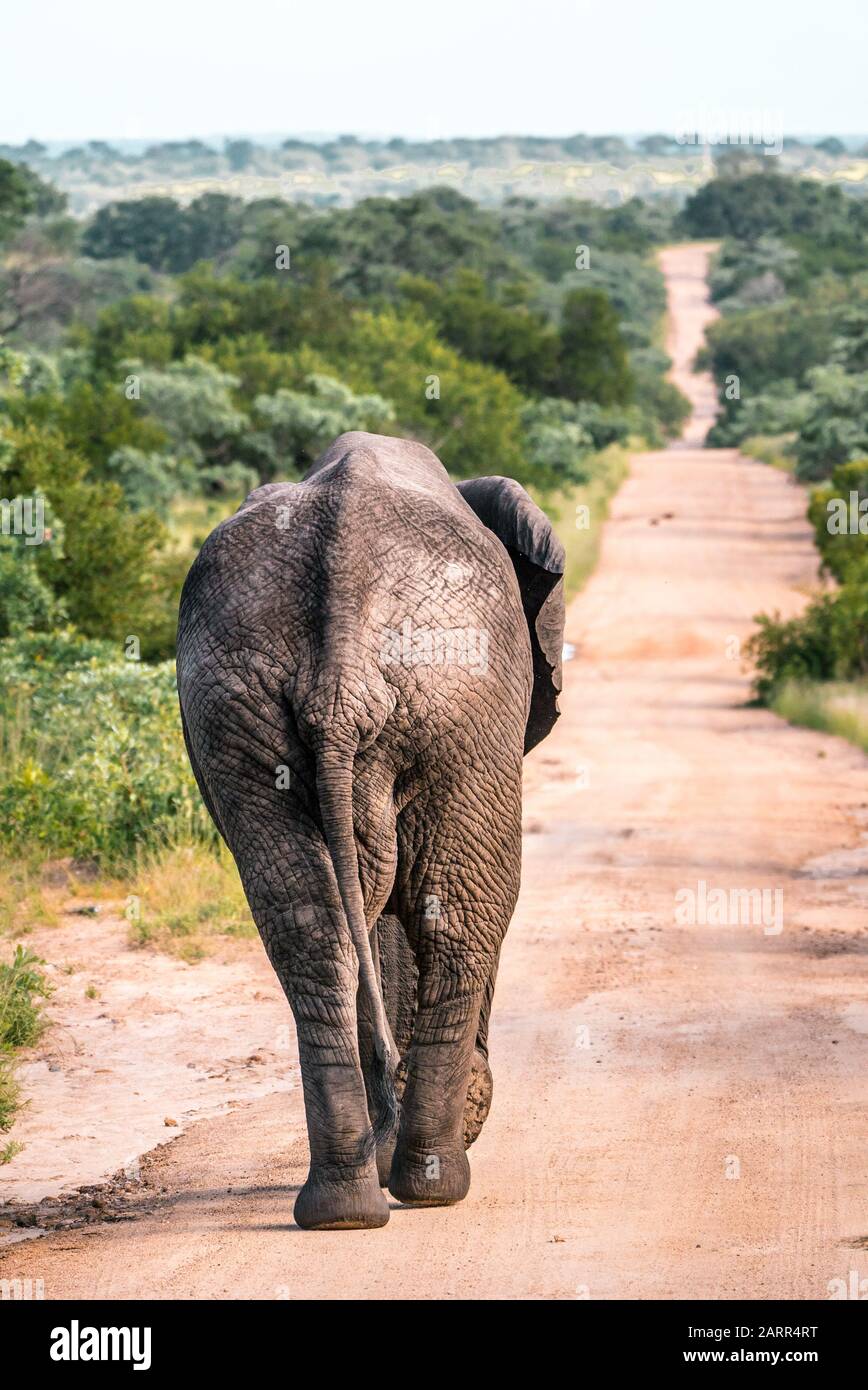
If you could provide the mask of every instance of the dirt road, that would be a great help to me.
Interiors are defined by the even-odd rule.
[[[248,1098],[223,1115],[201,1120],[143,1162],[142,1214],[135,1220],[60,1233],[14,1247],[0,1262],[0,1276],[43,1278],[46,1297],[454,1298],[824,1298],[852,1276],[868,1279],[865,1094],[868,1036],[864,981],[868,952],[868,762],[842,741],[790,727],[750,706],[738,649],[758,609],[797,610],[817,573],[801,495],[783,474],[727,452],[700,449],[713,396],[688,370],[708,310],[702,290],[707,251],[677,247],[665,253],[675,377],[690,390],[697,407],[680,447],[636,457],[607,524],[598,571],[569,612],[567,638],[574,646],[557,732],[528,759],[523,892],[504,952],[493,1023],[494,1108],[472,1157],[473,1188],[462,1206],[439,1210],[394,1209],[388,1227],[375,1232],[304,1234],[292,1225],[292,1201],[306,1170],[304,1128],[299,1089]],[[242,1056],[250,1043],[238,1018],[235,1050]],[[163,1109],[175,1105],[169,1076]]]

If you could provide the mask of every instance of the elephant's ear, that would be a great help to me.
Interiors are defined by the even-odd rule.
[[[487,477],[458,483],[458,491],[484,524],[501,540],[510,555],[517,577],[530,636],[533,664],[533,692],[526,730],[524,751],[528,752],[549,733],[559,715],[556,698],[562,687],[562,655],[565,610],[563,577],[565,566],[565,552],[547,517],[515,480],[503,477]]]

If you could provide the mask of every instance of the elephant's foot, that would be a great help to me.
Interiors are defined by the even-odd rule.
[[[465,1149],[470,1147],[477,1139],[490,1110],[493,1090],[493,1079],[487,1059],[477,1048],[473,1055],[472,1066],[464,1112],[464,1143]]]
[[[294,1217],[300,1228],[307,1230],[345,1230],[379,1228],[389,1221],[390,1208],[382,1192],[375,1167],[371,1164],[364,1169],[347,1175],[335,1175],[333,1170],[329,1170],[328,1175],[311,1170],[307,1180],[299,1192],[294,1206]]]
[[[388,1188],[393,1197],[403,1204],[419,1206],[439,1206],[457,1203],[466,1196],[470,1185],[470,1166],[463,1147],[450,1145],[404,1146],[399,1138],[392,1164]]]

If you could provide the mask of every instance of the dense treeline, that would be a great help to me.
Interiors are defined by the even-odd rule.
[[[259,167],[272,167],[276,160],[285,168],[308,167],[315,163],[347,170],[364,163],[375,169],[395,167],[406,162],[440,164],[456,161],[473,166],[507,164],[523,160],[602,160],[621,163],[638,158],[689,157],[696,153],[688,132],[658,132],[630,140],[616,134],[591,135],[580,133],[559,138],[521,135],[494,137],[411,140],[398,137],[387,140],[365,140],[349,134],[319,141],[291,138],[267,145],[250,139],[225,139],[221,146],[196,139],[163,142],[142,146],[94,140],[69,147],[52,156],[47,146],[33,139],[21,145],[0,145],[0,158],[32,165],[101,170],[119,163],[131,170],[144,165],[163,170],[219,174],[237,173]],[[848,147],[835,136],[806,141],[788,135],[784,143],[789,151],[812,151],[831,160],[845,155]],[[732,148],[727,140],[711,148],[725,155]]]
[[[667,361],[655,342],[664,304],[662,279],[646,255],[667,228],[658,213],[638,203],[610,211],[582,203],[541,209],[523,200],[487,212],[450,189],[435,189],[405,199],[369,199],[350,210],[327,213],[275,201],[248,205],[221,195],[202,196],[185,208],[165,198],[108,206],[80,229],[54,210],[7,239],[7,302],[13,315],[0,408],[3,486],[8,497],[45,487],[63,542],[19,556],[42,627],[60,611],[89,637],[122,637],[133,625],[147,655],[169,655],[178,579],[192,552],[180,553],[172,531],[173,505],[196,497],[236,499],[257,482],[298,475],[335,434],[355,427],[411,435],[433,445],[456,477],[498,470],[545,489],[583,480],[596,449],[633,435],[659,440],[678,428],[686,403],[664,379]],[[72,316],[55,310],[51,276],[67,286],[77,274],[85,288]],[[31,301],[15,276],[26,247],[36,262],[43,295]],[[53,244],[49,261],[40,263],[33,237]],[[12,617],[0,607],[0,630],[12,630]],[[94,267],[116,273],[97,282]],[[106,302],[89,291],[99,282]]]
[[[669,363],[658,344],[665,292],[651,252],[672,231],[668,213],[634,201],[613,209],[577,202],[541,206],[521,198],[487,210],[447,188],[327,210],[272,199],[247,203],[223,194],[204,194],[185,206],[163,197],[109,204],[83,223],[66,215],[62,199],[31,175],[0,163],[2,237],[0,347],[0,494],[16,507],[43,507],[40,545],[9,528],[0,538],[0,723],[15,748],[0,779],[0,820],[7,843],[119,861],[144,842],[213,833],[200,813],[181,746],[171,661],[180,584],[204,534],[258,482],[297,477],[333,437],[352,428],[411,436],[432,445],[454,476],[507,473],[544,493],[613,477],[598,451],[630,439],[660,442],[679,428],[687,403],[664,378]]]

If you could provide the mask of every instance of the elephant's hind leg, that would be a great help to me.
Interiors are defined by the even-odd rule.
[[[240,807],[237,791],[227,826],[230,844],[238,863],[248,900],[270,959],[291,1006],[296,1024],[310,1148],[310,1172],[296,1199],[294,1216],[303,1229],[349,1229],[379,1227],[387,1223],[390,1211],[380,1189],[358,1044],[356,1009],[357,965],[326,845],[317,827],[303,815],[289,814],[285,802],[263,807],[268,793],[259,787],[259,800]]]
[[[419,970],[418,1003],[398,1137],[388,1189],[401,1202],[422,1205],[447,1205],[461,1200],[469,1189],[470,1171],[465,1149],[478,1132],[490,1104],[490,1075],[484,1053],[478,1050],[480,1018],[488,1002],[500,948],[517,897],[520,856],[520,786],[499,787],[499,835],[490,846],[478,832],[479,818],[466,790],[469,779],[448,798],[441,796],[430,842],[425,845],[424,858],[409,872],[402,914],[412,938]]]

